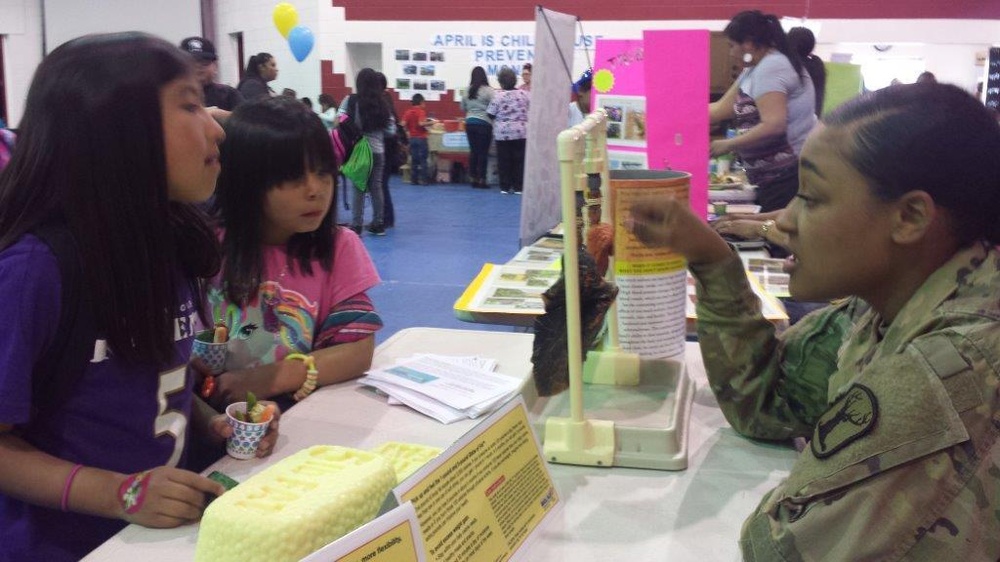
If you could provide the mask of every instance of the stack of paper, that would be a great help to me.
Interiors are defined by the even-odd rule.
[[[519,392],[522,380],[495,372],[496,361],[474,357],[452,357],[429,355],[419,355],[399,360],[388,368],[373,370],[357,381],[362,384],[376,388],[389,396],[389,402],[404,404],[445,424],[468,418],[475,419],[494,410]]]

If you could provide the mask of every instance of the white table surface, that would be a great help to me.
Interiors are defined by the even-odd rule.
[[[796,456],[792,449],[752,442],[737,435],[726,423],[706,382],[702,361],[696,343],[687,343],[687,371],[697,385],[690,419],[687,470],[674,472],[624,468],[603,468],[548,464],[562,504],[522,547],[520,559],[554,561],[711,561],[740,559],[737,543],[741,524],[763,495],[786,475]],[[330,444],[369,449],[391,440],[446,447],[476,424],[472,420],[443,425],[404,406],[389,406],[384,398],[353,382],[322,388],[283,415],[280,437],[273,456],[263,460],[240,461],[225,457],[206,471],[219,470],[240,481],[287,456],[312,445]],[[400,331],[376,349],[374,364],[377,368],[418,352],[452,355],[478,355],[497,359],[501,373],[530,379],[532,334],[425,328],[412,328]],[[198,528],[195,524],[173,529],[152,529],[131,525],[84,558],[89,561],[138,561],[147,562],[193,560]]]

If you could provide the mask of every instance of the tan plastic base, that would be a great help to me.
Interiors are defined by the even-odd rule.
[[[629,386],[635,386],[639,384],[640,358],[638,354],[617,350],[588,351],[583,368],[583,382],[590,384]]]
[[[612,466],[615,450],[615,434],[613,422],[585,419],[580,422],[575,422],[570,418],[559,418],[549,417],[545,424],[543,453],[548,460],[555,463],[594,466]]]
[[[640,361],[638,386],[628,386],[583,384],[583,412],[592,425],[597,419],[613,425],[614,449],[612,464],[618,466],[664,470],[683,470],[687,468],[687,433],[694,388],[682,362],[670,360],[652,360],[644,359]],[[543,442],[544,455],[551,461],[550,450],[561,451],[564,445],[550,444],[550,439],[561,440],[556,430],[548,430],[548,419],[570,419],[570,403],[568,391],[553,397],[538,397],[530,383],[524,387],[524,395],[535,430]],[[555,462],[572,462],[564,459],[573,457],[557,452]]]

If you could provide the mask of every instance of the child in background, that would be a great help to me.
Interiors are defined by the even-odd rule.
[[[213,402],[220,406],[243,399],[247,391],[290,405],[313,389],[305,362],[288,358],[292,354],[314,355],[316,384],[323,386],[359,377],[370,367],[374,349],[374,332],[383,325],[366,292],[380,281],[374,265],[356,233],[336,225],[334,196],[337,171],[329,136],[319,117],[294,99],[279,97],[239,106],[226,125],[227,138],[222,147],[222,169],[217,188],[217,203],[222,224],[223,272],[208,287],[207,302],[214,322],[224,322],[230,335],[228,371],[218,376]]]
[[[335,100],[331,94],[323,93],[317,98],[320,105],[320,110],[319,114],[320,118],[328,130],[332,130],[335,126],[338,107]]]
[[[17,148],[0,181],[0,313],[11,328],[0,333],[0,546],[0,560],[78,560],[131,522],[151,527],[174,527],[199,520],[208,496],[223,494],[222,485],[182,468],[191,437],[205,435],[219,445],[232,428],[192,393],[194,379],[185,368],[198,324],[196,278],[213,275],[220,265],[213,233],[189,204],[205,200],[212,193],[219,170],[218,147],[224,132],[205,110],[191,57],[166,41],[143,34],[88,35],[57,48],[39,64],[28,96]],[[98,326],[77,366],[65,343],[78,328],[57,333],[63,309],[76,311],[77,321]],[[72,242],[73,251],[59,254],[36,234],[45,225],[59,228]],[[66,299],[70,285],[64,279],[77,279],[77,300]],[[277,434],[271,431],[259,454],[269,454]],[[62,273],[75,265],[79,273],[69,277]]]
[[[411,99],[412,107],[405,112],[403,120],[409,139],[411,170],[411,184],[428,185],[427,172],[428,144],[428,137],[427,128],[434,123],[434,119],[427,118],[424,106],[424,97],[417,92]]]

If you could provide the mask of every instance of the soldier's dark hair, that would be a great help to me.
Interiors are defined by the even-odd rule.
[[[846,160],[870,181],[874,194],[882,200],[891,201],[910,191],[923,190],[931,196],[936,204],[950,211],[958,242],[964,245],[981,238],[995,244],[1000,243],[1000,147],[1000,126],[981,103],[959,87],[942,84],[914,84],[893,86],[862,95],[844,104],[822,119],[828,127],[847,128],[849,140],[844,150]]]

